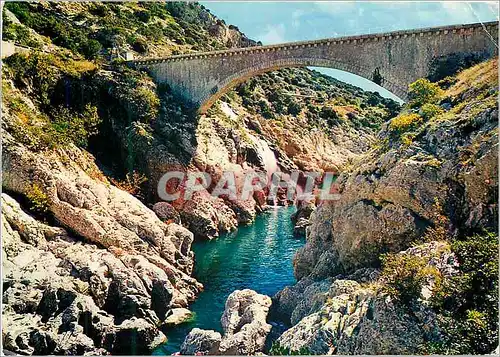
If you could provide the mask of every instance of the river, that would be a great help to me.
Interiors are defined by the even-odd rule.
[[[157,355],[168,355],[178,351],[184,339],[191,329],[196,327],[206,329],[222,331],[220,321],[223,312],[226,299],[233,290],[248,288],[267,295],[272,296],[286,286],[295,283],[293,272],[292,259],[294,254],[304,243],[304,239],[295,237],[293,233],[293,225],[290,219],[291,214],[295,211],[295,207],[274,207],[257,217],[253,225],[241,227],[236,231],[223,235],[214,241],[196,242],[192,246],[196,257],[195,262],[194,275],[204,286],[204,290],[190,308],[195,314],[195,319],[166,331],[168,342],[153,352]]]

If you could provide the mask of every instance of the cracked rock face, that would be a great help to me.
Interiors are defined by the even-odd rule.
[[[311,216],[306,245],[298,251],[294,259],[295,276],[299,279],[308,276],[318,279],[350,272],[363,267],[377,266],[379,254],[389,251],[397,252],[408,248],[412,242],[423,234],[427,228],[436,225],[438,216],[450,217],[446,229],[451,234],[484,228],[496,231],[496,196],[498,157],[496,128],[498,119],[497,108],[489,108],[478,115],[473,124],[467,119],[455,118],[456,122],[439,121],[427,126],[417,141],[408,148],[394,147],[367,155],[354,172],[341,174],[338,179],[341,200],[328,202],[319,206]],[[379,135],[382,141],[388,138],[388,132],[383,130]],[[469,161],[463,161],[466,154]]]
[[[296,286],[283,289],[274,299],[279,308],[291,310],[293,326],[282,334],[277,341],[279,345],[292,351],[300,351],[304,349],[310,354],[340,354],[344,355],[377,354],[407,354],[418,353],[420,347],[426,340],[430,333],[439,333],[438,323],[434,310],[428,306],[428,292],[432,290],[434,282],[430,273],[428,281],[422,285],[421,297],[411,308],[413,312],[409,313],[407,308],[376,287],[384,283],[382,278],[378,279],[375,270],[361,269],[345,279],[341,278],[333,280],[329,279],[315,282],[304,279]],[[437,269],[444,276],[448,277],[456,273],[457,262],[447,243],[441,242],[431,242],[400,252],[399,254],[430,257],[428,264]],[[348,278],[355,278],[362,282],[366,279],[377,284],[367,286]]]
[[[183,227],[174,223],[166,224],[132,195],[90,177],[89,173],[97,168],[81,151],[73,147],[57,153],[35,153],[14,142],[8,133],[3,134],[3,187],[11,192],[27,195],[35,184],[46,197],[48,212],[67,229],[41,223],[23,211],[18,202],[6,194],[2,195],[3,277],[4,281],[3,312],[4,349],[25,354],[56,354],[66,350],[73,354],[149,354],[152,349],[164,341],[166,337],[157,329],[171,310],[186,307],[196,296],[203,286],[190,276],[193,265],[193,253],[191,249],[193,234]]]
[[[163,270],[142,262],[142,271],[129,268],[127,259],[122,260],[108,251],[99,248],[95,245],[78,242],[63,229],[49,226],[37,221],[22,211],[18,203],[6,194],[2,194],[3,279],[4,283],[2,320],[4,348],[13,352],[24,354],[56,354],[64,352],[74,354],[118,354],[129,353],[146,354],[165,340],[165,336],[158,330],[159,319],[152,305],[151,286],[148,286],[151,276],[169,282]],[[38,237],[38,247],[27,243],[27,236]],[[128,255],[129,260],[136,259]]]
[[[3,184],[4,188],[24,195],[28,194],[33,184],[38,186],[47,198],[49,212],[63,225],[79,235],[117,255],[131,268],[146,269],[149,280],[159,274],[163,275],[160,279],[168,280],[167,277],[176,282],[175,298],[181,306],[194,298],[201,285],[190,277],[193,265],[193,253],[190,248],[193,240],[192,232],[174,223],[167,225],[137,199],[126,192],[106,183],[92,179],[88,173],[99,169],[91,162],[87,162],[85,167],[72,158],[85,157],[80,150],[73,147],[59,153],[41,154],[31,152],[21,145],[15,144],[12,137],[6,132],[4,136],[3,169]]]
[[[246,289],[244,290],[237,290],[230,294],[226,302],[225,309],[221,319],[221,322],[224,333],[222,337],[218,332],[198,329],[194,328],[186,338],[181,348],[181,353],[186,355],[199,353],[203,354],[236,355],[253,355],[263,351],[267,336],[271,330],[271,325],[266,322],[267,315],[271,304],[271,300],[268,296],[259,294],[252,290]]]

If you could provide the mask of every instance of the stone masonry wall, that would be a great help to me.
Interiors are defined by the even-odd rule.
[[[432,60],[437,57],[457,53],[480,52],[491,58],[498,53],[498,22],[472,24],[411,30],[377,34],[345,37],[271,45],[173,56],[166,58],[139,60],[131,63],[140,68],[146,68],[157,82],[167,83],[177,95],[203,112],[211,106],[219,97],[237,84],[255,75],[285,67],[299,67],[312,66],[333,68],[350,72],[371,80],[377,68],[383,79],[381,85],[401,98],[406,99],[408,84],[428,74]]]

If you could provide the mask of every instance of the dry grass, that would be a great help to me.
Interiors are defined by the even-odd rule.
[[[348,119],[348,114],[351,113],[357,113],[358,111],[358,109],[351,105],[342,105],[344,106],[338,105],[331,106],[337,114],[341,117],[345,119]]]
[[[460,72],[456,77],[458,81],[444,92],[444,97],[449,96],[453,97],[473,87],[494,86],[498,86],[498,58],[494,58],[494,59],[484,62]]]
[[[124,180],[116,180],[112,178],[110,179],[111,183],[120,189],[127,192],[132,195],[139,195],[141,192],[141,185],[148,180],[144,175],[135,171],[127,174]]]

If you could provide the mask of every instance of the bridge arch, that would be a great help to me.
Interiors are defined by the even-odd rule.
[[[363,66],[350,62],[345,62],[328,58],[294,58],[290,58],[268,61],[239,71],[227,77],[215,86],[205,93],[197,104],[200,113],[205,113],[217,100],[236,86],[253,77],[280,69],[285,68],[316,67],[335,69],[355,74],[373,82],[373,72]],[[406,98],[406,89],[399,84],[396,79],[387,74],[380,85],[401,98]]]
[[[259,74],[287,67],[306,67],[310,66],[332,68],[352,73],[372,81],[375,73],[382,79],[381,86],[403,99],[407,98],[407,86],[417,79],[428,75],[435,60],[452,55],[475,53],[486,59],[498,55],[498,22],[490,22],[429,28],[365,35],[352,36],[265,46],[260,46],[178,55],[162,58],[152,58],[133,61],[130,64],[138,68],[146,68],[157,82],[168,84],[176,96],[203,112],[222,95],[239,83]]]

